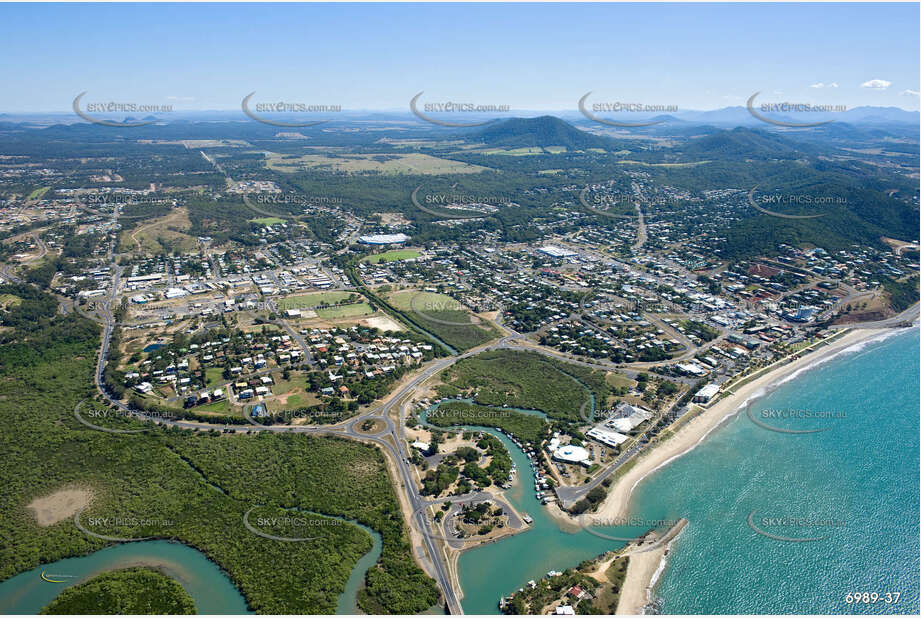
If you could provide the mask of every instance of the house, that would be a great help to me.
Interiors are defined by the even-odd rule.
[[[568,605],[559,605],[554,611],[554,615],[575,615],[575,612],[572,606]]]
[[[145,381],[138,384],[135,388],[139,393],[146,394],[152,392],[153,388],[151,383]]]

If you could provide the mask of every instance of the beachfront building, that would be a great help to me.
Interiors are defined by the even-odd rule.
[[[642,423],[648,420],[653,416],[652,412],[644,408],[638,406],[634,406],[625,402],[623,402],[614,410],[618,417],[609,420],[604,423],[606,427],[622,433],[626,433],[631,431]]]
[[[627,440],[627,436],[612,430],[602,425],[599,425],[586,432],[586,436],[603,444],[609,447],[614,448],[618,446]]]
[[[693,403],[708,403],[719,393],[719,385],[711,382],[699,390],[693,397]]]
[[[561,446],[552,452],[552,458],[557,461],[570,464],[583,465],[587,466],[589,464],[590,456],[588,452],[584,447],[569,444]]]

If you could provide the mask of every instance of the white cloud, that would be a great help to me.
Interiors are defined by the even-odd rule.
[[[818,83],[810,85],[810,88],[818,89],[825,88],[838,88],[839,86],[837,82],[831,82],[827,84],[819,82]]]
[[[921,92],[914,90],[906,89],[901,92],[901,95],[906,96],[917,96],[921,95]]]
[[[873,79],[868,81],[861,84],[861,88],[882,89],[886,89],[890,86],[892,82],[886,80],[878,79]]]

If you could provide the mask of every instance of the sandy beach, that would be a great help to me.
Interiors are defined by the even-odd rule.
[[[659,468],[690,451],[726,419],[738,412],[748,400],[761,396],[771,386],[788,378],[795,373],[827,359],[854,345],[878,337],[882,334],[894,332],[890,329],[861,329],[850,331],[822,347],[786,364],[780,366],[733,390],[732,394],[723,398],[688,422],[674,435],[648,452],[641,455],[633,467],[617,479],[609,490],[608,495],[593,517],[594,522],[601,523],[625,517],[628,513],[629,501],[633,491],[640,481]]]
[[[732,394],[720,400],[691,420],[672,437],[640,457],[636,464],[613,484],[606,498],[593,518],[597,523],[627,517],[632,491],[646,476],[692,450],[725,420],[741,410],[747,402],[766,393],[769,387],[790,378],[795,374],[830,358],[853,346],[896,331],[889,329],[863,329],[848,332],[822,347],[797,359],[782,365],[733,390]],[[664,544],[656,549],[643,552],[633,551],[617,614],[636,614],[648,601],[648,592],[655,584],[665,566],[666,548]],[[562,519],[566,517],[561,511],[557,516]]]
[[[639,614],[642,608],[650,602],[650,592],[664,568],[667,555],[674,540],[686,524],[688,520],[682,520],[667,532],[663,538],[649,546],[641,546],[624,552],[630,557],[620,599],[616,611],[616,615],[634,615]]]

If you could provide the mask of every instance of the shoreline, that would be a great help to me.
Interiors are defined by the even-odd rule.
[[[665,568],[672,545],[687,523],[687,519],[682,519],[650,547],[639,546],[632,550],[625,553],[629,560],[620,598],[615,613],[619,615],[635,615],[640,614],[642,609],[652,601],[652,591]]]
[[[768,394],[770,389],[792,379],[797,375],[857,345],[879,338],[882,333],[887,335],[902,332],[902,329],[860,329],[850,331],[818,349],[764,374],[744,384],[726,397],[721,399],[689,421],[667,440],[639,457],[633,467],[616,480],[596,513],[591,516],[591,521],[602,524],[606,521],[623,518],[627,516],[633,492],[642,480],[654,472],[696,448],[707,436],[724,422],[741,411],[745,405]]]

